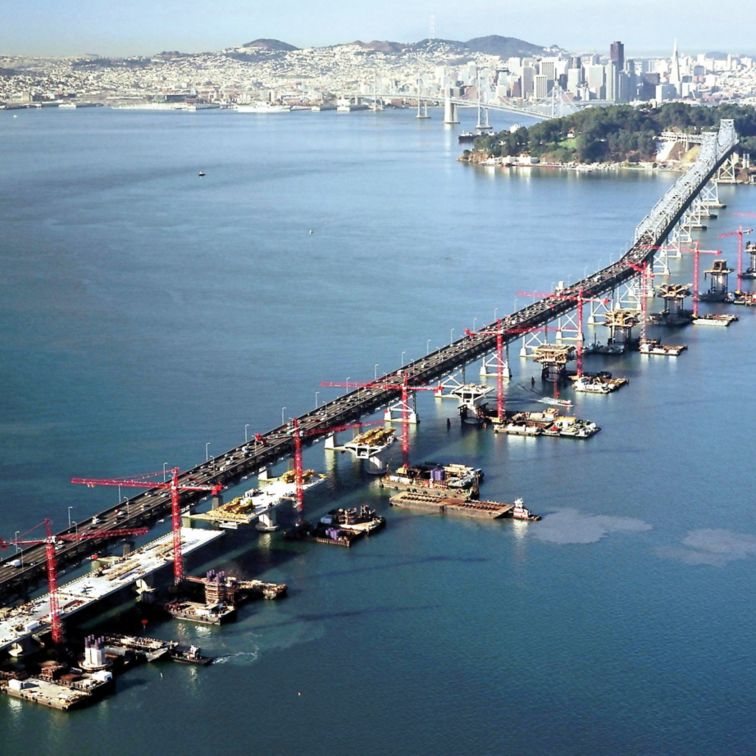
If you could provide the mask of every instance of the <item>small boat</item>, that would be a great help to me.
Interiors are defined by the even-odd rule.
[[[174,645],[170,651],[170,659],[178,663],[191,664],[206,666],[212,663],[213,658],[201,655],[199,646],[191,645],[187,647],[178,645]]]
[[[197,175],[200,177],[204,177],[206,174],[204,170],[200,170]]]

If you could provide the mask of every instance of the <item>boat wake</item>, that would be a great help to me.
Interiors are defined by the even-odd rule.
[[[257,661],[259,654],[259,650],[252,651],[242,651],[231,654],[216,657],[213,662],[214,665],[223,664],[229,664],[237,666],[242,666],[252,664]]]

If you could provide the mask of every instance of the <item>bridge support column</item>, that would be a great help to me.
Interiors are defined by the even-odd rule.
[[[258,481],[265,481],[269,479],[270,475],[270,468],[266,466],[266,467],[262,468],[258,473]]]
[[[457,111],[457,106],[452,102],[450,93],[447,93],[445,97],[444,108],[444,124],[450,125],[459,123]]]
[[[257,526],[257,529],[263,532],[276,530],[278,526],[277,524],[276,511],[275,507],[272,507],[259,515]]]
[[[223,497],[221,491],[212,496],[211,501],[211,508],[216,509],[220,507],[223,503]]]
[[[324,448],[327,450],[335,450],[337,445],[337,440],[336,435],[337,434],[333,433],[326,436],[324,443]]]

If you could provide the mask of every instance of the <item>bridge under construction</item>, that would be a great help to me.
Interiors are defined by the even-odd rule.
[[[640,282],[655,262],[654,258],[675,229],[707,194],[719,171],[738,146],[738,138],[732,120],[722,120],[718,131],[703,133],[698,158],[656,204],[638,226],[631,247],[615,262],[583,279],[561,287],[556,296],[546,296],[394,371],[356,388],[287,423],[282,424],[181,474],[178,482],[187,490],[183,505],[197,501],[207,488],[235,484],[248,475],[258,475],[273,465],[293,455],[301,444],[308,445],[331,434],[334,428],[355,422],[403,399],[413,388],[439,382],[457,370],[538,329],[545,331],[549,323],[559,320],[587,301],[596,300],[630,282]],[[155,523],[171,510],[171,501],[165,485],[147,490],[96,515],[99,537],[83,541],[62,539],[57,556],[59,566],[78,564],[91,550],[107,543],[109,528],[133,528]],[[11,555],[0,566],[0,600],[5,601],[27,595],[45,575],[45,544],[40,544]],[[57,534],[70,536],[75,530],[71,527]]]

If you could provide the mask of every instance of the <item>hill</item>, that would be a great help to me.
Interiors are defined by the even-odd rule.
[[[496,55],[503,58],[514,57],[523,57],[546,54],[550,49],[516,38],[493,35],[483,37],[473,38],[462,44],[470,51]]]
[[[297,47],[288,43],[275,39],[260,38],[243,44],[241,47],[245,48],[249,48],[257,50],[265,50],[283,52],[293,51],[298,49]]]
[[[727,104],[712,108],[676,103],[670,103],[657,107],[634,108],[628,105],[589,108],[567,117],[548,120],[513,132],[505,131],[475,140],[475,151],[491,157],[527,155],[563,163],[574,162],[589,163],[654,161],[657,151],[657,138],[664,130],[676,130],[693,133],[716,128],[722,118],[733,118],[742,145],[752,156],[756,154],[756,110],[750,107]]]

